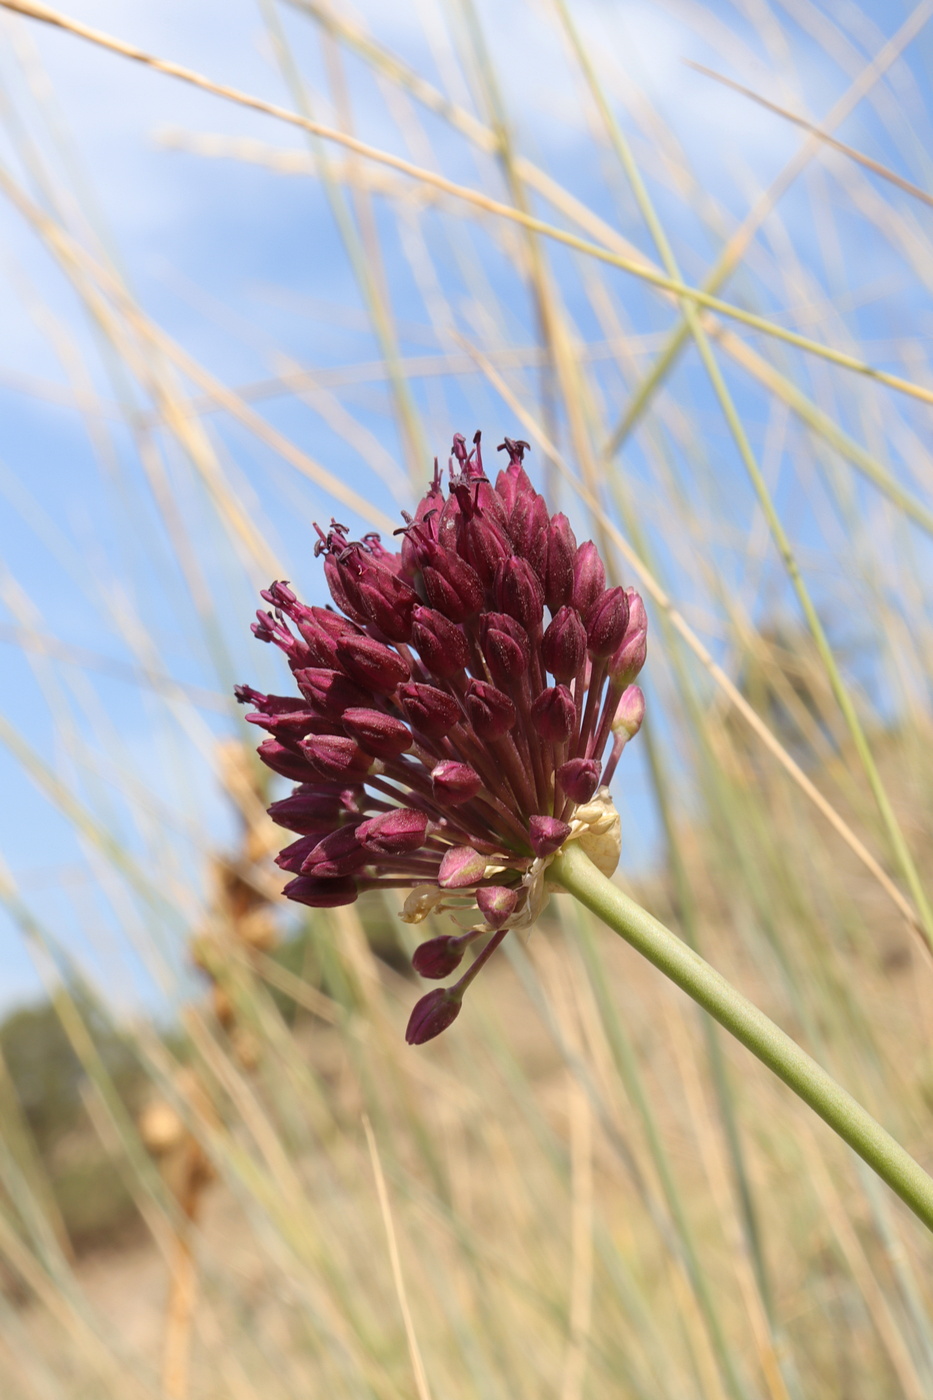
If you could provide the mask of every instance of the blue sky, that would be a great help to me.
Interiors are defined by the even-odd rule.
[[[163,434],[164,469],[208,595],[216,604],[230,676],[219,677],[141,455],[154,403],[129,360],[107,353],[86,308],[26,219],[5,198],[0,204],[0,660],[4,717],[106,830],[119,833],[139,866],[129,891],[11,755],[0,747],[0,851],[29,907],[120,1004],[173,1000],[172,973],[161,989],[136,950],[156,938],[177,971],[185,919],[196,923],[205,852],[233,832],[209,762],[213,736],[233,732],[237,719],[222,706],[226,678],[275,685],[274,658],[250,641],[248,625],[263,570],[218,519],[201,478]],[[235,387],[266,380],[291,364],[321,371],[372,364],[380,352],[320,180],[177,147],[206,135],[301,154],[302,134],[46,27],[4,16],[11,42],[1,53],[0,162],[40,208],[49,196],[28,157],[32,146],[60,202],[53,212],[93,256],[111,255],[147,315],[216,378]],[[793,129],[683,66],[683,57],[707,63],[787,104],[822,116],[908,11],[894,4],[835,13],[830,6],[773,10],[769,47],[732,5],[575,3],[572,12],[595,54],[688,278],[702,277],[720,242],[668,178],[662,141],[652,147],[645,98],[668,128],[725,226],[738,219],[800,145]],[[518,148],[647,252],[653,250],[629,196],[617,194],[548,6],[508,3],[479,6]],[[813,215],[813,184],[800,180],[782,201],[779,215],[813,287],[837,309],[809,329],[817,338],[862,340],[882,364],[909,338],[922,377],[931,325],[930,291],[831,184],[840,256]],[[239,0],[117,4],[72,0],[71,16],[231,85],[292,108],[259,6]],[[371,378],[313,406],[282,395],[256,403],[268,421],[393,518],[405,493],[403,452],[385,383]],[[248,518],[310,601],[324,600],[309,525],[335,513],[332,499],[222,413],[202,419]],[[421,219],[460,332],[502,347],[536,345],[535,312],[497,241],[465,213],[444,208]],[[930,184],[929,28],[886,84],[841,127],[841,137]],[[344,71],[357,134],[502,198],[504,186],[494,163],[429,113],[414,144],[408,119],[352,54]],[[416,235],[380,197],[373,205],[403,357],[457,352],[407,240]],[[352,15],[434,84],[469,106],[467,82],[439,41],[445,16],[427,0],[402,8],[371,0]],[[452,431],[482,426],[492,446],[515,425],[480,378],[416,379],[413,388],[431,449],[445,455]],[[668,397],[708,427],[707,456],[721,466],[727,512],[744,531],[754,509],[706,384],[689,355],[668,384]],[[287,5],[279,11],[320,120],[338,122],[317,29]],[[781,239],[767,227],[749,267],[730,282],[727,294],[771,313],[787,304],[787,288],[768,284]],[[649,859],[657,838],[640,764],[633,752],[622,794],[631,862]],[[14,923],[0,912],[0,1005],[31,994],[40,984]],[[605,334],[569,253],[550,249],[551,266],[585,341]],[[673,313],[654,293],[618,273],[616,291],[639,334],[663,332]],[[777,490],[803,551],[816,562],[828,539],[785,475]],[[126,678],[143,666],[199,691],[194,705]],[[351,413],[377,461],[395,461],[394,494],[340,427]],[[739,401],[761,450],[768,434],[768,404],[738,384]],[[670,570],[689,576],[696,542],[660,536],[657,544]],[[73,649],[68,660],[47,658],[17,644],[29,629]],[[652,488],[636,441],[622,464],[643,499]],[[883,192],[925,234],[926,212]],[[167,888],[183,913],[173,926],[156,897]],[[832,17],[841,24],[830,56],[817,42]],[[833,565],[813,571],[833,604]],[[604,391],[622,409],[620,384],[607,369]],[[861,428],[858,407],[842,394],[838,410]],[[82,411],[74,396],[83,379],[94,401]],[[126,393],[137,416],[130,423],[118,400]],[[785,355],[805,381],[812,367]],[[353,531],[367,526],[338,509]],[[533,401],[536,378],[520,381]]]

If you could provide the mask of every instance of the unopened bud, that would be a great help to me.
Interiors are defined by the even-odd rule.
[[[380,711],[362,707],[351,707],[344,712],[341,722],[346,733],[352,738],[367,752],[379,758],[392,759],[409,749],[412,744],[412,737],[408,728],[402,721]]]
[[[546,668],[560,683],[572,680],[582,668],[586,659],[587,635],[581,619],[575,608],[565,605],[560,608],[545,631],[542,644],[542,653]]]
[[[529,832],[532,848],[537,856],[544,857],[551,855],[558,851],[570,835],[572,829],[569,824],[551,816],[533,815],[529,821]]]
[[[466,635],[461,628],[435,609],[420,607],[415,610],[412,640],[428,670],[439,679],[447,679],[455,675],[466,667],[470,658]]]
[[[574,758],[559,767],[556,773],[557,782],[567,797],[576,804],[588,803],[598,788],[601,768],[601,764],[594,759]]]
[[[443,760],[434,767],[431,773],[432,784],[435,797],[441,802],[451,805],[456,805],[470,800],[478,793],[482,785],[481,777],[471,766],[452,760]]]
[[[544,592],[541,582],[531,565],[527,560],[516,555],[503,560],[498,567],[495,583],[495,591],[498,607],[521,624],[527,632],[532,633],[539,627],[542,619],[544,603]]]
[[[418,849],[423,845],[427,833],[428,819],[424,813],[404,807],[380,815],[363,822],[356,830],[357,840],[370,852],[377,855],[397,855],[406,854]]]
[[[552,743],[559,744],[568,741],[573,732],[576,719],[576,707],[570,691],[563,684],[543,690],[536,698],[531,707],[531,718],[537,732],[544,739]]]
[[[371,769],[373,762],[372,756],[361,749],[354,740],[346,736],[330,735],[311,736],[300,743],[300,747],[311,769],[320,776],[328,779],[361,777]]]
[[[481,886],[476,893],[476,902],[487,923],[494,929],[498,929],[504,925],[514,912],[518,902],[518,890],[503,886]]]
[[[425,1043],[443,1032],[455,1020],[461,1009],[461,995],[452,989],[435,988],[420,999],[413,1008],[406,1031],[406,1042],[413,1045]]]
[[[552,517],[545,536],[545,552],[543,576],[546,603],[552,613],[571,602],[573,591],[573,570],[576,542],[572,529],[565,515],[558,513]]]
[[[506,694],[486,682],[473,680],[468,687],[465,702],[471,725],[478,738],[484,741],[497,739],[513,728],[517,718],[517,714],[514,704]]]
[[[441,862],[438,873],[438,886],[444,889],[459,889],[474,885],[485,876],[486,858],[470,846],[458,846],[447,851]]]
[[[429,685],[417,683],[410,683],[399,687],[396,698],[411,725],[429,738],[445,736],[461,718],[461,712],[456,700],[445,692]]]
[[[408,680],[410,674],[408,666],[396,651],[371,638],[362,636],[343,639],[337,646],[337,657],[351,679],[375,692],[389,694],[401,683]]]
[[[330,878],[350,875],[361,869],[369,859],[368,853],[360,846],[354,826],[346,826],[338,829],[319,840],[305,858],[300,867],[300,874],[323,878]]]
[[[573,605],[584,617],[606,587],[605,570],[594,543],[590,540],[585,542],[578,547],[574,561],[574,576],[572,600]]]
[[[446,977],[458,967],[463,958],[464,946],[459,939],[449,935],[443,935],[426,941],[417,947],[412,957],[412,966],[420,976],[430,979],[442,979]]]
[[[645,712],[645,697],[639,686],[633,684],[628,686],[620,698],[612,724],[612,729],[615,734],[625,734],[629,739],[635,736],[641,727]]]
[[[629,603],[625,590],[619,586],[604,591],[593,604],[585,617],[589,654],[595,659],[606,659],[620,646],[625,635],[628,622]]]
[[[310,781],[314,775],[302,755],[283,745],[277,739],[269,739],[262,742],[256,750],[262,762],[274,772],[292,781],[301,783]]]
[[[336,907],[349,904],[356,900],[358,892],[356,882],[350,877],[327,879],[310,876],[299,876],[284,887],[283,893],[287,898],[314,908],[323,908]]]

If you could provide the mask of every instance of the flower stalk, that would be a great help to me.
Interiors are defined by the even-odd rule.
[[[848,1144],[890,1186],[921,1221],[933,1232],[933,1180],[878,1122],[805,1051],[684,942],[640,906],[600,872],[578,842],[571,842],[557,855],[548,870],[548,880],[556,881],[674,982],[780,1078]]]

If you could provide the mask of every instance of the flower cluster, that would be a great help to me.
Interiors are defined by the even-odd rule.
[[[455,970],[471,942],[488,940],[461,980],[422,998],[413,1010],[406,1038],[417,1044],[443,1031],[458,1014],[464,991],[511,928],[531,924],[543,905],[546,865],[569,839],[590,837],[610,874],[618,858],[617,821],[606,788],[623,746],[640,726],[645,702],[635,680],[646,658],[646,614],[634,590],[607,586],[604,567],[591,540],[578,546],[566,516],[550,513],[522,467],[526,443],[505,439],[508,462],[493,486],[483,472],[479,432],[470,453],[461,434],[454,438],[446,496],[437,467],[427,493],[401,532],[401,552],[388,552],[375,534],[353,542],[335,521],[316,545],[336,609],[304,606],[284,581],[262,592],[272,611],[259,611],[253,633],[285,652],[299,694],[283,696],[237,687],[237,699],[254,707],[247,719],[270,733],[257,752],[269,768],[298,785],[269,809],[274,820],[297,837],[276,859],[293,877],[283,893],[311,907],[341,906],[371,887],[408,889],[403,916],[414,923],[441,909],[478,909],[483,922],[456,935],[435,937],[418,947],[412,962],[421,975],[442,980]],[[605,772],[601,758],[612,735],[614,742]]]

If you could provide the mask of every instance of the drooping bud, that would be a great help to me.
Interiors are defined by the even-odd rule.
[[[447,679],[459,673],[469,663],[469,648],[464,631],[435,609],[420,607],[415,610],[412,640],[424,664],[431,673],[441,679]]]
[[[277,774],[293,781],[301,783],[310,781],[313,776],[308,764],[300,754],[285,746],[275,739],[269,739],[262,742],[257,749],[257,753],[264,764]]]
[[[389,694],[401,683],[409,679],[410,672],[407,664],[397,652],[371,638],[362,636],[345,639],[338,644],[337,655],[342,666],[354,681],[378,693]]]
[[[447,693],[428,685],[417,683],[410,683],[399,687],[396,697],[410,724],[428,738],[445,736],[462,717],[458,703]]]
[[[300,748],[313,772],[324,778],[356,779],[362,777],[372,768],[373,757],[361,749],[353,739],[343,736],[320,735],[301,741]]]
[[[391,759],[408,750],[412,744],[412,736],[407,726],[400,720],[377,710],[363,707],[353,707],[345,710],[341,722],[346,733],[352,738],[367,752],[377,757]]]
[[[612,730],[616,735],[623,734],[631,739],[638,732],[644,719],[645,709],[645,697],[639,686],[633,684],[628,686],[620,698],[612,724]]]
[[[589,653],[595,659],[606,659],[620,646],[625,634],[628,622],[628,599],[624,588],[616,587],[603,591],[585,615],[585,620]]]
[[[333,794],[304,793],[299,791],[286,798],[272,804],[268,810],[268,814],[276,824],[299,835],[324,834],[334,829],[345,814],[341,799]]]
[[[576,540],[569,522],[562,512],[552,517],[545,536],[545,552],[543,572],[543,580],[547,607],[554,613],[563,606],[570,603],[573,595],[574,561],[576,550]]]
[[[432,1039],[444,1031],[457,1017],[461,1008],[461,996],[455,989],[435,988],[418,1001],[412,1011],[406,1031],[406,1043],[413,1045],[422,1044]]]
[[[517,889],[501,886],[481,886],[476,893],[477,904],[487,923],[494,929],[502,927],[514,912],[518,902],[519,893]]]
[[[448,850],[441,861],[438,873],[438,886],[444,889],[459,889],[474,885],[485,876],[486,858],[470,846],[458,846]]]
[[[590,801],[599,786],[601,764],[594,759],[575,758],[564,763],[556,771],[557,784],[571,801],[579,805]]]
[[[364,821],[356,830],[357,839],[369,851],[375,854],[392,856],[410,853],[423,845],[427,834],[428,819],[425,813],[408,808],[398,808]]]
[[[478,793],[482,785],[480,775],[469,765],[451,760],[443,760],[436,765],[431,773],[432,785],[435,796],[441,801],[456,805],[470,800]]]
[[[332,719],[338,719],[349,706],[365,705],[372,693],[356,684],[340,671],[328,668],[313,667],[300,669],[295,672],[295,679],[303,696],[324,715]]]
[[[560,608],[545,631],[542,644],[542,653],[545,666],[558,682],[565,682],[572,680],[582,668],[586,657],[587,640],[586,631],[579,615],[573,607],[566,605]]]
[[[283,893],[287,898],[314,908],[323,908],[336,907],[349,904],[356,900],[358,891],[356,882],[349,877],[327,879],[308,876],[299,876],[284,887]]]
[[[550,816],[532,815],[529,821],[529,832],[532,848],[537,856],[544,857],[551,855],[560,849],[571,833],[571,826],[567,823]]]
[[[541,737],[551,743],[559,744],[568,741],[573,732],[576,718],[576,707],[570,691],[563,684],[543,690],[537,697],[531,706],[531,718],[537,732]]]
[[[354,825],[340,828],[321,839],[306,856],[300,867],[300,874],[322,878],[331,878],[354,874],[367,863],[369,856],[359,843]]]
[[[585,617],[592,605],[604,590],[606,585],[605,570],[594,543],[591,539],[578,546],[574,561],[574,577],[572,601],[574,607]]]
[[[420,976],[430,979],[443,979],[458,967],[463,958],[464,946],[459,939],[449,935],[444,935],[428,940],[417,947],[412,957],[412,966]]]
[[[472,680],[468,688],[465,700],[467,711],[472,728],[479,739],[485,741],[495,740],[511,730],[518,718],[514,704],[506,694],[484,681]]]
[[[495,595],[499,609],[520,623],[527,632],[533,634],[542,621],[544,602],[544,589],[535,571],[527,560],[516,555],[501,561],[495,578]]]

